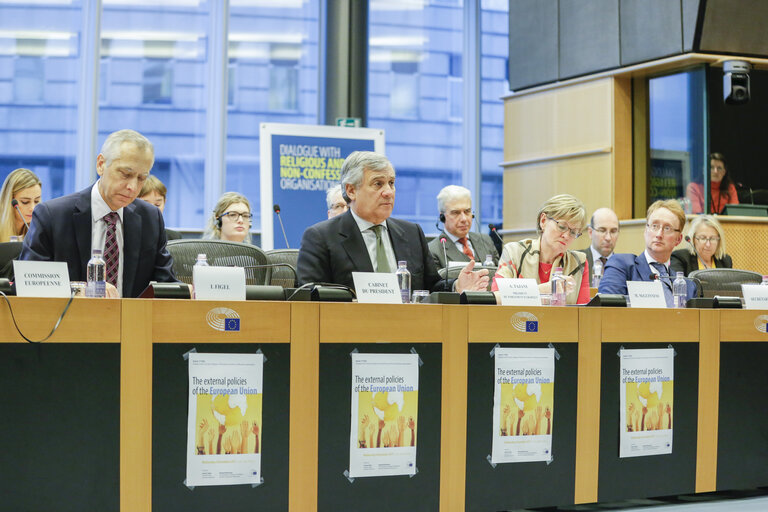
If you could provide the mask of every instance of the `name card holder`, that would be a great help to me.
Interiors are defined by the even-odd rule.
[[[630,302],[630,307],[637,308],[666,308],[667,306],[661,282],[657,281],[646,282],[644,281],[627,281],[627,285]]]
[[[199,300],[235,300],[242,301],[246,300],[245,270],[241,267],[193,266],[194,299]]]
[[[402,299],[396,275],[392,273],[360,272],[353,272],[352,275],[355,286],[358,303],[383,304],[402,304]]]
[[[742,284],[741,286],[744,299],[745,309],[768,310],[768,286],[764,286],[757,284]]]
[[[63,262],[24,261],[14,260],[13,263],[15,279],[16,295],[22,297],[44,297],[67,298],[71,296],[70,283],[67,264]]]
[[[497,278],[496,280],[501,298],[501,304],[505,306],[541,306],[542,304],[537,282],[533,279],[517,278]]]

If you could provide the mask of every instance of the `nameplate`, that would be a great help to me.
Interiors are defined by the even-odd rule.
[[[62,262],[23,261],[14,260],[13,264],[17,297],[49,297],[68,298],[71,294],[70,283],[67,264]]]
[[[193,278],[195,297],[196,300],[237,300],[242,301],[246,300],[245,272],[242,267],[195,266],[193,266]]]
[[[645,281],[627,281],[627,285],[630,302],[630,307],[637,308],[666,308],[667,306],[662,283],[659,281],[643,282]]]
[[[358,303],[383,304],[401,304],[402,300],[396,274],[391,273],[359,272],[352,273]]]
[[[533,279],[517,278],[496,278],[497,283],[502,305],[509,306],[541,306],[541,298],[537,282]]]
[[[745,309],[768,310],[768,286],[763,286],[755,284],[741,284],[744,301]]]

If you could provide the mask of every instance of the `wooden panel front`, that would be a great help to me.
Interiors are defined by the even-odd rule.
[[[470,306],[468,310],[469,320],[469,342],[477,342],[481,343],[496,342],[500,343],[513,342],[533,343],[538,342],[545,343],[557,341],[562,342],[575,342],[578,338],[578,309],[570,307],[535,307],[525,308],[506,306],[491,307],[487,306]],[[529,319],[538,321],[538,332],[524,332],[524,324],[528,314],[533,316]]]
[[[768,324],[768,311],[754,310],[722,310],[720,317],[720,333],[719,340],[725,342],[764,342],[768,341],[768,335],[765,331]]]
[[[253,301],[230,301],[154,300],[152,310],[153,342],[177,342],[181,343],[204,342],[252,343],[287,342],[290,338],[291,304],[287,302]],[[240,320],[239,331],[222,331],[209,324],[209,320],[214,321],[233,315],[226,310],[236,313]]]
[[[120,341],[121,333],[120,312],[121,304],[119,300],[107,299],[75,298],[54,334],[47,342],[107,342],[116,343]],[[18,327],[26,337],[35,341],[42,340],[50,333],[66,306],[68,299],[56,299],[21,297],[9,297],[10,302]],[[24,342],[23,338],[17,333],[7,305],[3,299],[0,305],[0,324],[9,327],[0,331],[0,342]]]
[[[699,310],[693,309],[655,309],[633,308],[602,308],[602,342],[695,342],[699,340]]]
[[[344,303],[325,303],[320,305],[320,342],[342,343],[401,342],[440,342],[443,338],[443,315],[445,306],[430,304],[379,305],[375,304]]]

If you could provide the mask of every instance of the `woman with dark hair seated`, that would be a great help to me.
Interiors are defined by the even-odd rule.
[[[721,213],[727,204],[738,204],[739,202],[735,186],[727,170],[725,158],[722,153],[712,153],[710,156],[710,193],[711,197],[710,208],[710,213]],[[702,183],[691,182],[687,188],[686,195],[691,200],[692,213],[704,213],[704,187]]]

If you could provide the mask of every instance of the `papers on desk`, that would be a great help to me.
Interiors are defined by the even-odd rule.
[[[628,350],[622,349],[619,353],[620,361],[619,392],[620,398],[620,454],[620,458],[672,453],[673,428],[674,366],[674,349],[648,349]]]
[[[191,353],[189,357],[189,393],[186,486],[199,486],[247,484],[261,484],[263,369],[264,358],[262,354]]]
[[[554,411],[554,356],[555,348],[495,348],[493,428],[491,463],[547,461],[552,460],[552,430]]]
[[[350,457],[349,478],[400,475],[414,475],[416,471],[416,451],[418,431],[418,377],[419,371],[417,354],[366,354],[354,353],[352,357]]]

